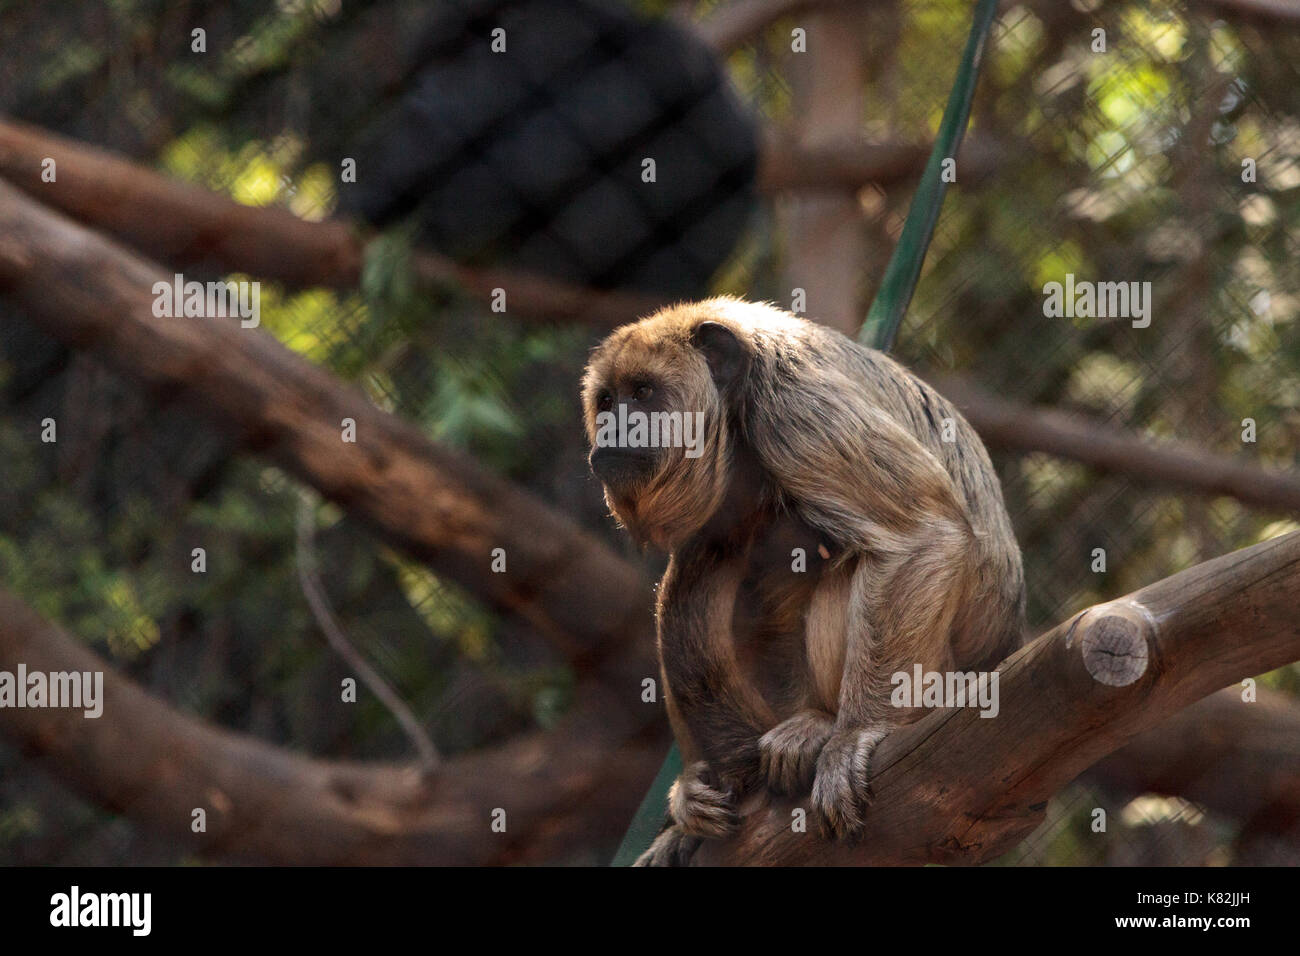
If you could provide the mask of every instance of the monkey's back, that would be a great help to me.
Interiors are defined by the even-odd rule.
[[[1002,583],[1001,601],[1011,620],[1011,632],[999,640],[993,656],[999,659],[1022,642],[1026,635],[1024,618],[1025,588],[1021,554],[1006,506],[999,477],[978,434],[952,403],[889,356],[839,336],[847,350],[846,361],[860,372],[865,386],[922,445],[940,461],[962,498],[986,568],[985,577]],[[944,441],[945,426],[949,428],[951,439]]]
[[[887,415],[933,456],[952,480],[976,537],[982,579],[999,582],[998,607],[989,610],[1008,619],[1007,634],[996,637],[994,656],[1001,655],[1024,640],[1024,579],[1021,557],[996,471],[977,432],[950,402],[892,358],[879,351],[863,346],[834,330],[773,307],[723,297],[704,304],[743,324],[760,345],[750,370],[755,393],[778,398],[783,391],[804,388],[818,377],[820,370],[834,370],[842,387],[854,391],[851,400],[865,402]],[[947,428],[951,440],[943,440]]]

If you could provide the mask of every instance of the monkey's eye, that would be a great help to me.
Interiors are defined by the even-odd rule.
[[[602,391],[597,398],[597,407],[598,411],[607,411],[612,409],[613,403],[613,397],[611,393],[607,391]]]
[[[647,401],[653,396],[654,392],[653,387],[647,384],[642,384],[636,388],[633,394],[634,399],[641,402]]]

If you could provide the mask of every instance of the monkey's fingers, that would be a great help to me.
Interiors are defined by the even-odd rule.
[[[833,718],[823,711],[805,710],[776,725],[759,739],[760,769],[771,790],[784,794],[805,793],[813,781],[819,755],[834,729]]]
[[[860,835],[865,823],[865,814],[874,795],[870,783],[872,753],[887,733],[887,728],[872,726],[835,731],[827,742],[819,756],[812,794],[812,805],[825,838],[853,839]]]
[[[685,769],[669,791],[669,812],[676,824],[686,833],[694,836],[715,839],[727,836],[740,826],[735,796],[732,792],[718,789],[708,785],[702,779],[707,772],[707,766],[701,761]]]

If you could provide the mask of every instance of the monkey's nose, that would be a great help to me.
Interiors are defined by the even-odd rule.
[[[593,449],[589,457],[589,464],[597,478],[606,486],[622,487],[644,476],[653,463],[644,450],[614,447],[599,447]]]

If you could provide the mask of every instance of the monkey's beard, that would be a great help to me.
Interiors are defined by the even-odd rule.
[[[612,515],[640,549],[653,545],[662,548],[662,536],[656,535],[654,525],[639,518],[637,505],[638,499],[634,496],[617,497],[607,491],[606,500]]]
[[[686,459],[679,454],[665,463],[646,481],[633,488],[614,492],[606,486],[606,501],[615,517],[640,547],[651,546],[670,553],[706,524],[724,499],[726,486],[725,468],[719,469],[717,460],[712,458]]]
[[[652,490],[655,483],[653,477],[630,488],[621,488],[616,491],[605,486],[605,499],[612,515],[640,549],[651,545],[664,550],[671,550],[669,539],[657,518],[655,504],[658,496]]]
[[[691,529],[684,528],[678,523],[665,523],[655,520],[652,510],[644,507],[638,508],[637,501],[624,501],[610,505],[614,515],[639,548],[653,547],[666,552],[671,552],[690,536]]]

